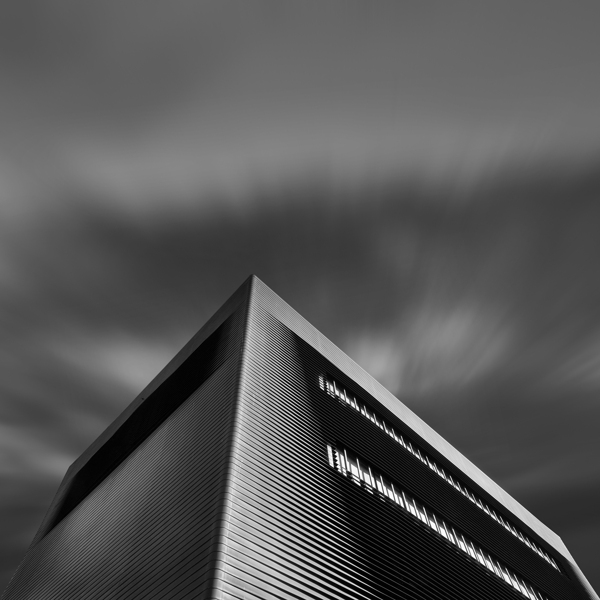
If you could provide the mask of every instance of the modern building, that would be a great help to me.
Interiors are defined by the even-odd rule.
[[[5,592],[4,600],[133,599],[294,599],[545,600],[598,599],[559,538],[451,446],[254,276],[248,279],[142,393],[69,469],[30,549]]]

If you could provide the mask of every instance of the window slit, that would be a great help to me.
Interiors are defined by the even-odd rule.
[[[335,398],[350,406],[384,431],[398,443],[428,467],[489,516],[501,525],[514,536],[559,572],[561,570],[556,561],[526,535],[505,519],[470,490],[441,467],[428,455],[396,432],[394,428],[383,418],[358,399],[330,376],[320,375],[319,380],[319,387]],[[354,476],[361,477],[353,472],[350,465],[346,468]]]
[[[376,469],[353,453],[342,447],[327,444],[328,463],[341,474],[351,473],[353,481],[372,494],[376,491],[380,493],[380,497],[387,497],[404,510],[408,512],[433,531],[466,554],[496,576],[504,581],[530,600],[549,600],[527,582],[506,567],[501,565],[498,561],[472,541],[466,538],[440,516],[385,477]]]

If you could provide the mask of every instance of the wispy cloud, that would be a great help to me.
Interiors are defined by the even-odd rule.
[[[49,479],[54,483],[57,478],[62,477],[71,463],[75,459],[72,455],[57,449],[52,441],[44,442],[40,437],[40,432],[36,430],[28,432],[8,425],[3,425],[0,429],[0,479],[8,480],[25,476],[32,480]]]
[[[563,387],[567,389],[596,391],[600,389],[600,339],[593,335],[592,339],[584,340],[570,349],[557,366],[556,370],[548,374],[546,382],[547,386],[554,386]]]
[[[172,358],[179,349],[176,345],[164,340],[141,339],[121,333],[115,333],[109,336],[91,335],[78,339],[68,338],[47,340],[48,353],[63,361],[66,368],[78,371],[81,377],[102,384],[108,382],[121,386],[133,398],[145,387]]]
[[[474,11],[469,2],[420,6],[384,4],[376,8],[306,2],[274,9],[270,2],[245,3],[226,0],[192,3],[186,0],[138,2],[108,0],[97,6],[71,2],[8,2],[0,33],[0,78],[3,88],[0,115],[3,131],[0,152],[4,205],[14,212],[31,212],[32,197],[39,197],[39,205],[62,202],[65,196],[78,193],[87,201],[109,202],[126,211],[195,203],[201,194],[214,190],[245,195],[249,187],[304,177],[307,171],[331,172],[333,179],[347,181],[415,174],[426,182],[473,182],[507,165],[534,165],[541,159],[579,160],[600,146],[600,130],[596,127],[600,93],[593,60],[600,49],[595,29],[598,8],[578,3],[576,7],[543,2],[544,20],[538,19],[535,9],[509,3]]]
[[[371,337],[367,335],[348,342],[349,351],[357,361],[391,389],[400,394],[429,393],[468,385],[501,368],[513,347],[513,335],[511,324],[494,314],[487,313],[484,307],[460,306],[435,309],[428,307],[404,315],[399,325],[381,336]]]

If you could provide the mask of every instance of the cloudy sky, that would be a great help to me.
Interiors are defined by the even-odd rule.
[[[6,0],[0,25],[0,587],[4,588],[34,534],[66,468],[125,407],[251,272],[257,275],[563,538],[591,584],[600,589],[597,549],[600,526],[600,150],[599,6],[596,2],[539,0],[496,2],[300,2],[198,0]]]

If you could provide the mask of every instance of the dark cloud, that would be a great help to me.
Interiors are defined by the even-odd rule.
[[[20,2],[8,1],[4,7],[4,17],[0,26],[0,67],[8,89],[31,108],[41,110],[47,125],[57,124],[71,128],[116,127],[131,133],[131,127],[159,114],[167,108],[176,106],[202,83],[206,94],[215,83],[214,77],[225,61],[229,43],[223,21],[226,15],[217,7],[202,10],[197,4],[179,0],[169,4],[153,0],[143,3],[127,0],[120,2],[109,1],[96,5],[85,5],[67,0],[63,2],[41,2],[37,0]]]
[[[575,162],[599,145],[598,117],[600,92],[594,59],[600,48],[594,25],[598,20],[598,7],[590,3],[559,3],[536,0],[526,7],[509,1],[483,9],[468,2],[378,3],[378,7],[309,1],[282,6],[269,2],[162,0],[106,0],[100,3],[83,3],[72,0],[7,0],[0,25],[0,127],[0,169],[4,202],[15,212],[31,205],[31,195],[59,203],[70,186],[81,184],[120,205],[186,193],[192,198],[213,186],[245,192],[253,180],[280,181],[307,168],[329,167],[343,180],[416,170],[432,181],[456,178],[469,182],[507,162],[519,163],[553,155]]]
[[[595,545],[589,531],[599,531],[600,519],[594,505],[600,479],[597,400],[600,322],[598,297],[600,282],[594,262],[600,251],[596,230],[600,219],[600,179],[594,170],[577,174],[541,173],[530,178],[509,176],[467,192],[433,191],[411,184],[367,185],[344,189],[323,183],[275,187],[251,194],[242,205],[208,198],[185,210],[131,218],[99,202],[70,202],[3,229],[0,307],[4,332],[0,354],[3,433],[1,441],[3,571],[6,576],[15,568],[65,468],[121,410],[250,273],[256,273],[304,316],[393,388],[399,396],[477,464],[562,535],[594,586],[600,587],[594,568]]]

